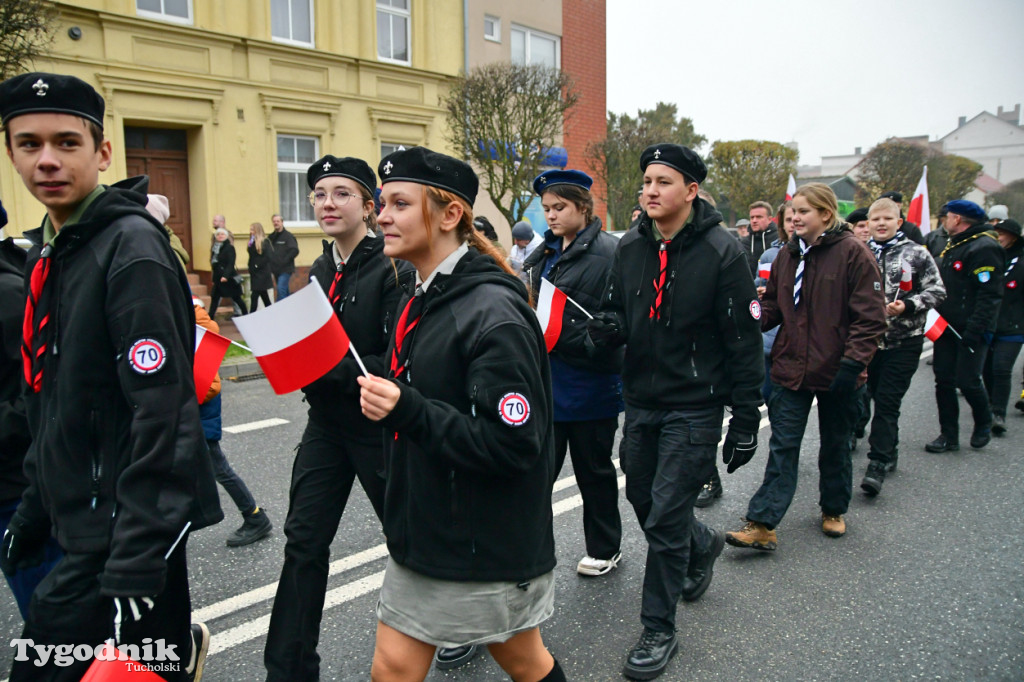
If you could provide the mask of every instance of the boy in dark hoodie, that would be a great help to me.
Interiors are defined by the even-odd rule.
[[[0,83],[0,107],[8,155],[28,189],[47,209],[41,228],[24,233],[32,244],[26,264],[26,310],[22,346],[29,430],[32,440],[24,465],[28,486],[4,536],[0,564],[5,572],[34,565],[52,529],[66,555],[34,591],[22,638],[35,644],[16,649],[10,680],[79,680],[91,663],[90,657],[77,657],[69,664],[35,656],[41,645],[98,646],[109,640],[157,665],[160,676],[171,681],[200,679],[210,634],[203,624],[192,625],[185,549],[188,533],[223,519],[199,419],[192,374],[195,325],[188,284],[162,226],[146,211],[147,178],[135,178],[107,187],[99,184],[99,173],[111,165],[111,143],[103,138],[104,101],[89,84],[70,76],[31,72]]]

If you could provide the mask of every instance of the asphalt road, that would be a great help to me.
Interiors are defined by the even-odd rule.
[[[816,485],[817,419],[812,415],[804,445],[797,496],[779,529],[779,550],[770,554],[727,547],[716,565],[714,584],[699,602],[679,606],[680,651],[661,680],[1024,680],[1024,532],[1019,524],[1024,496],[1024,414],[1010,408],[1009,434],[977,452],[966,446],[970,411],[962,413],[963,451],[931,456],[921,446],[937,434],[931,367],[922,364],[903,406],[900,470],[891,475],[878,499],[866,499],[857,486],[867,463],[864,444],[854,454],[854,495],[845,538],[831,540],[820,532]],[[192,535],[188,544],[194,615],[211,626],[213,642],[204,681],[263,680],[262,651],[284,544],[282,532],[293,451],[306,421],[300,394],[275,396],[263,379],[224,385],[224,424],[231,427],[274,418],[286,422],[224,436],[223,450],[276,524],[271,538],[246,548],[228,549],[223,541],[241,520],[222,490],[226,521]],[[570,680],[620,680],[623,659],[640,632],[638,615],[646,545],[629,504],[620,496],[624,532],[621,567],[603,578],[579,578],[574,567],[584,552],[580,501],[567,462],[553,497],[558,561],[556,613],[541,631]],[[368,680],[374,642],[376,593],[385,563],[384,539],[370,505],[356,485],[332,549],[332,572],[320,643],[322,680]],[[770,428],[763,427],[759,452],[750,465],[725,478],[725,497],[698,516],[713,527],[738,529],[749,498],[761,482]],[[463,669],[445,674],[433,670],[428,680],[507,680],[485,653]],[[9,640],[20,633],[21,621],[8,590],[0,590],[0,632]],[[0,670],[7,671],[13,650],[0,647]]]

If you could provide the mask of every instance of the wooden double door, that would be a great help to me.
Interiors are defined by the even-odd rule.
[[[129,176],[148,175],[150,179],[149,192],[166,196],[170,207],[170,215],[167,224],[179,238],[189,255],[190,265],[193,254],[188,169],[187,134],[185,130],[132,127],[125,126],[127,172]]]

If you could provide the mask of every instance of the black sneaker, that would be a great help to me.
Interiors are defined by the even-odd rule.
[[[644,628],[642,635],[628,656],[623,672],[625,677],[636,680],[649,680],[660,676],[670,660],[678,652],[678,641],[674,631],[662,632]]]
[[[273,526],[264,510],[258,507],[253,513],[244,516],[243,525],[227,537],[226,546],[231,547],[239,547],[253,543],[266,537],[271,533]]]
[[[725,532],[712,530],[713,538],[708,552],[697,556],[691,559],[690,566],[684,581],[681,595],[683,600],[690,602],[697,600],[704,594],[709,586],[713,576],[713,566],[717,558],[721,553],[725,544]]]
[[[458,668],[466,664],[476,656],[479,650],[477,644],[450,648],[437,648],[434,658],[436,667],[440,670],[450,670]]]
[[[978,449],[985,447],[991,440],[992,430],[992,423],[980,426],[976,425],[972,432],[970,440],[970,447]]]
[[[1004,416],[1000,415],[993,415],[993,423],[991,429],[993,435],[1001,437],[1005,434],[1007,430]]]
[[[190,632],[192,643],[192,649],[190,655],[190,660],[185,670],[188,682],[200,682],[203,675],[205,659],[207,655],[211,638],[210,633],[207,627],[204,623],[193,623],[190,627]]]
[[[938,453],[959,451],[960,447],[957,439],[942,434],[938,437],[925,445],[925,450],[931,453]]]
[[[886,463],[886,472],[889,473],[896,471],[899,457],[899,452],[897,447],[892,453],[892,457],[890,461]]]
[[[881,491],[886,473],[886,463],[876,460],[871,460],[864,477],[861,483],[861,487],[867,495],[874,497]]]
[[[699,493],[695,502],[695,507],[702,508],[706,508],[715,502],[715,500],[721,498],[723,494],[723,489],[720,478],[716,477],[704,485]]]

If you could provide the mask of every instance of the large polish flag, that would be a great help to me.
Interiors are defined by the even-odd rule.
[[[792,172],[789,176],[785,200],[788,201],[792,200],[793,196],[795,195],[796,189],[796,184],[794,176],[793,177]]]
[[[210,388],[231,341],[224,337],[197,324],[194,363],[194,381],[198,402],[202,402]]]
[[[543,332],[546,346],[549,353],[555,346],[561,333],[564,308],[567,301],[567,296],[549,281],[542,278],[536,312]]]
[[[929,309],[926,316],[925,333],[927,338],[934,342],[938,340],[947,328],[948,324],[944,318],[939,313],[933,309]]]
[[[307,385],[323,376],[340,362],[349,350],[350,342],[322,289],[313,278],[311,283],[296,293],[260,311],[233,319],[277,395],[284,394]]]
[[[924,166],[922,175],[909,206],[907,216],[907,220],[918,225],[922,234],[925,235],[930,232],[930,211],[927,184],[927,166]]]

